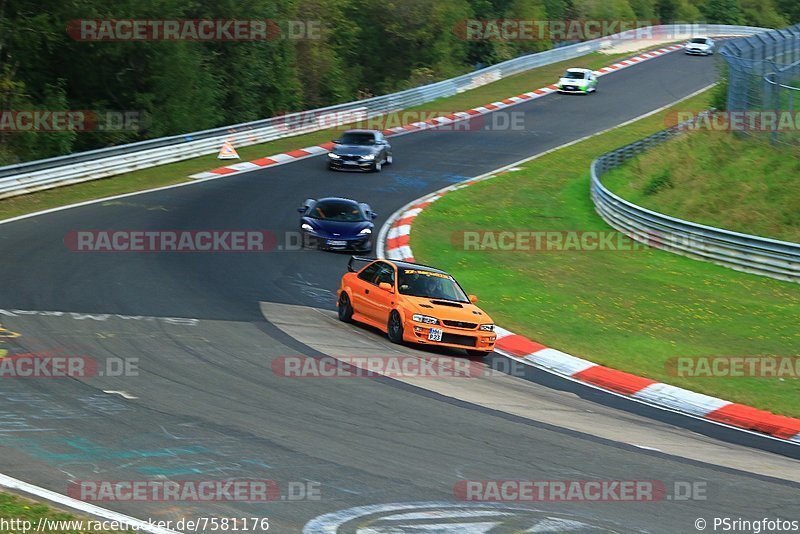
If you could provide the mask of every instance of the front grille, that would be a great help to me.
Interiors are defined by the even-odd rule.
[[[343,155],[341,156],[342,160],[353,161],[359,161],[361,158],[361,156],[355,155]]]
[[[460,321],[447,320],[443,320],[443,325],[456,328],[467,329],[474,329],[478,326],[476,323],[472,323]]]
[[[448,333],[442,333],[442,341],[443,343],[459,345],[465,346],[472,347],[476,346],[476,342],[477,338],[470,336],[461,335]]]

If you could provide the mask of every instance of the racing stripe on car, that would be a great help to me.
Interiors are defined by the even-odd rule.
[[[554,84],[482,106],[436,118],[383,130],[384,134],[388,136],[407,133],[432,128],[455,121],[468,119],[472,117],[484,114],[556,92],[557,88]],[[255,159],[251,161],[234,164],[190,175],[189,178],[200,179],[231,175],[254,170],[260,168],[289,163],[303,158],[310,157],[328,152],[334,147],[331,142]],[[600,76],[616,70],[629,67],[636,64],[682,48],[682,44],[648,52],[613,65],[605,67],[594,72]]]

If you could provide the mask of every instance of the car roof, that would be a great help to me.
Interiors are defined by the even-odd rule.
[[[592,70],[591,69],[581,68],[569,68],[568,67],[567,72],[579,72],[583,73],[592,72]]]
[[[381,133],[376,130],[362,129],[352,129],[344,132],[343,134],[355,133],[366,134],[377,134]]]
[[[690,40],[699,39],[703,39],[707,40],[710,39],[709,37],[705,36],[695,36],[690,39]]]
[[[325,197],[316,200],[316,204],[317,203],[328,201],[335,201],[349,203],[353,204],[360,205],[361,203],[352,199],[341,197]]]

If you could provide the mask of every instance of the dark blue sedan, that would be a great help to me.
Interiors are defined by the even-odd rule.
[[[377,217],[368,204],[357,202],[349,199],[334,197],[318,199],[307,199],[302,207],[297,209],[301,213],[300,228],[304,246],[315,247],[326,250],[342,250],[368,252],[372,250],[374,225],[372,221]]]

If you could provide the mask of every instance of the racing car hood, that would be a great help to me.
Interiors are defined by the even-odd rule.
[[[708,44],[696,43],[690,43],[686,45],[686,48],[690,49],[701,50],[705,50],[709,49],[710,46]]]
[[[379,153],[379,145],[357,145],[335,144],[331,152],[338,155],[353,155],[360,156]]]
[[[561,78],[559,81],[559,85],[584,86],[588,84],[588,80],[584,78],[585,79],[579,79]]]
[[[303,217],[302,222],[310,225],[313,229],[314,233],[322,237],[331,238],[352,238],[358,236],[363,229],[367,228],[373,228],[373,223],[366,221],[349,222],[335,221],[329,221],[307,217]]]
[[[483,324],[493,323],[492,319],[476,305],[471,303],[465,303],[422,297],[410,296],[406,295],[407,302],[411,305],[413,312],[431,316],[441,320],[449,320]]]

